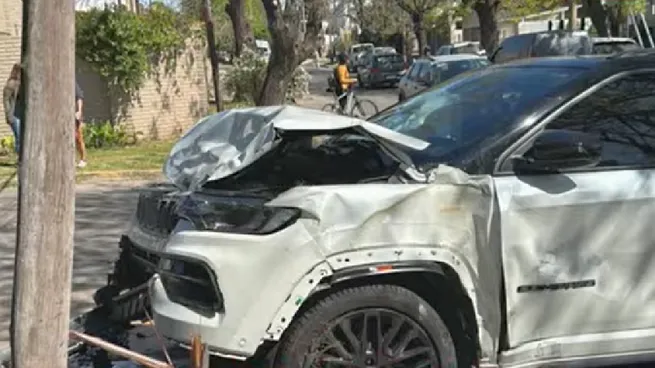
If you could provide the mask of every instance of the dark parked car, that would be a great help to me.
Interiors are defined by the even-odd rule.
[[[406,64],[403,55],[395,53],[379,54],[369,53],[363,57],[362,64],[358,69],[358,81],[363,88],[367,88],[385,85],[396,85],[400,80],[406,68]]]
[[[588,55],[593,53],[593,42],[590,36],[584,31],[568,31],[556,30],[554,31],[549,31],[521,34],[505,38],[488,59],[494,63],[502,63],[514,60],[528,58],[553,56],[576,55]]]

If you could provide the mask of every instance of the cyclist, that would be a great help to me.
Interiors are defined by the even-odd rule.
[[[337,97],[339,97],[346,92],[349,91],[350,87],[357,81],[350,78],[347,65],[348,59],[345,53],[340,53],[338,57],[338,64],[334,70],[335,90]],[[346,113],[345,112],[349,95],[338,99],[342,112]]]

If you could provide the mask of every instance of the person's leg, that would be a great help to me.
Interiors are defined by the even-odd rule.
[[[16,117],[15,116],[11,123],[11,127],[14,137],[15,152],[18,154],[20,151],[20,120]]]
[[[80,161],[78,163],[78,167],[82,167],[86,166],[86,150],[83,137],[82,128],[82,124],[76,120],[75,130],[75,142],[78,153],[80,157]]]

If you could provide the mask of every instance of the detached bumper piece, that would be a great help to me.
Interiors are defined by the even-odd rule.
[[[210,318],[224,311],[224,301],[223,296],[219,288],[217,279],[213,271],[202,261],[186,257],[172,256],[166,253],[160,262],[160,267],[158,271],[160,279],[168,297],[173,302],[184,306],[194,311],[199,314]]]

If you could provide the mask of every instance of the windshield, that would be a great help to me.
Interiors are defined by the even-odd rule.
[[[396,54],[390,54],[388,55],[380,55],[375,57],[375,66],[382,68],[386,68],[388,69],[396,67],[397,69],[398,67],[403,68],[404,66],[404,59],[402,55]]]
[[[427,141],[432,145],[420,152],[408,152],[414,162],[419,168],[438,163],[451,163],[459,155],[476,149],[484,139],[495,140],[512,128],[518,118],[530,112],[547,98],[558,98],[559,87],[569,82],[585,69],[545,67],[521,67],[486,68],[456,77],[387,110],[374,117],[371,121],[398,132]]]

